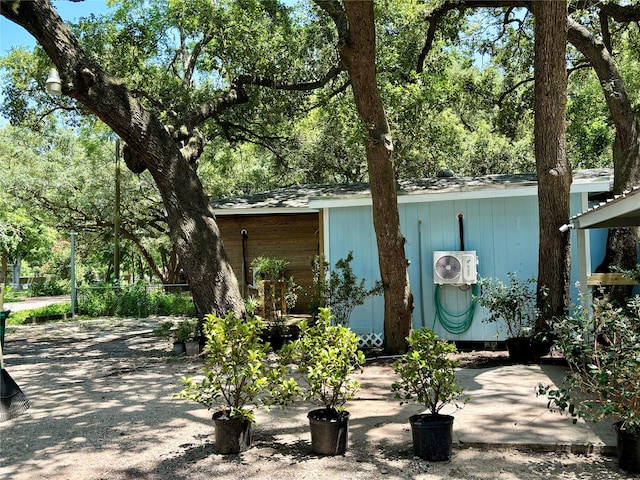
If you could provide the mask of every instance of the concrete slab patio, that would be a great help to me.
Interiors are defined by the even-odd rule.
[[[172,357],[169,345],[151,334],[151,329],[164,319],[118,319],[61,323],[8,328],[5,352],[6,368],[34,404],[25,415],[0,424],[0,478],[16,480],[39,478],[64,479],[213,479],[358,479],[362,478],[409,479],[471,478],[478,479],[589,478],[608,479],[627,478],[609,457],[588,460],[556,456],[556,452],[589,452],[611,454],[615,449],[615,437],[608,421],[598,426],[581,422],[575,425],[567,417],[547,411],[546,399],[535,396],[534,388],[539,382],[559,384],[565,371],[561,365],[501,365],[488,368],[462,368],[458,374],[471,401],[454,415],[454,458],[440,465],[413,458],[408,417],[422,411],[418,405],[401,405],[391,396],[390,385],[396,379],[389,361],[372,361],[358,378],[362,385],[357,398],[346,406],[351,413],[348,454],[339,458],[319,457],[311,453],[307,413],[313,406],[299,402],[285,410],[257,411],[253,446],[248,452],[228,458],[217,454],[210,411],[198,404],[174,397],[183,375],[199,375],[202,359]],[[553,471],[565,473],[574,467],[575,477],[553,477]],[[516,453],[520,450],[550,452],[533,457]],[[600,476],[577,476],[597,468]]]
[[[567,416],[548,410],[546,397],[536,397],[535,388],[539,383],[560,386],[567,368],[559,365],[543,364],[539,365],[511,365],[482,369],[462,369],[458,375],[471,401],[455,415],[455,432],[461,447],[502,448],[512,446],[544,451],[565,451],[577,453],[587,453],[596,452],[610,455],[615,454],[616,438],[611,422],[605,421],[596,424],[579,420],[575,425]]]

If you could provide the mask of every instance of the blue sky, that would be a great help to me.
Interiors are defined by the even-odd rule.
[[[73,2],[66,0],[52,0],[52,3],[64,21],[76,20],[76,19],[87,16],[92,13],[99,14],[107,11],[106,0],[86,0],[79,2]],[[0,16],[0,55],[6,54],[11,47],[22,45],[33,47],[36,43],[32,36],[21,27]]]

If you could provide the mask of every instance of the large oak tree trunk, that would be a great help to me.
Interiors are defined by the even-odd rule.
[[[10,20],[22,26],[36,38],[61,74],[63,93],[77,100],[110,127],[124,140],[140,162],[148,169],[155,181],[163,201],[172,239],[189,282],[197,312],[200,317],[208,313],[223,315],[232,310],[241,315],[245,311],[236,278],[228,262],[209,200],[196,174],[182,154],[177,144],[158,119],[145,109],[120,81],[107,73],[89,59],[74,37],[47,0],[35,2],[1,2],[0,13]]]
[[[640,123],[636,112],[627,93],[623,80],[617,68],[616,62],[608,48],[604,43],[596,40],[587,29],[570,19],[569,24],[568,39],[588,60],[594,69],[603,88],[603,92],[616,129],[613,150],[614,176],[613,192],[618,195],[640,183]],[[638,228],[609,228],[605,257],[596,271],[609,272],[612,266],[628,269],[634,269],[638,262],[638,245],[639,241]],[[631,286],[612,287],[610,293],[612,299],[624,306],[631,293]]]
[[[357,110],[362,121],[368,128],[368,137],[365,143],[373,207],[373,220],[377,241],[380,272],[384,288],[384,325],[385,347],[388,352],[398,353],[406,350],[406,340],[412,325],[413,298],[410,290],[406,256],[404,249],[405,240],[400,231],[400,221],[398,212],[392,137],[376,80],[375,56],[376,49],[373,1],[344,1],[344,7],[349,24],[347,37],[340,47],[340,53],[345,67],[349,74]]]
[[[566,92],[567,88],[566,67],[566,40],[567,2],[559,0],[541,0],[532,3],[535,22],[535,119],[534,123],[535,153],[538,182],[539,223],[540,227],[539,244],[538,303],[542,313],[535,331],[547,331],[550,318],[565,314],[569,305],[570,259],[569,233],[560,232],[559,227],[565,224],[570,216],[570,189],[572,181],[571,170],[567,160],[565,136]]]

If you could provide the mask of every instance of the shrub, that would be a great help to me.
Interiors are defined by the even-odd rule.
[[[532,332],[539,314],[536,304],[536,293],[534,285],[537,281],[533,278],[525,280],[520,280],[515,272],[510,272],[508,285],[499,280],[490,278],[482,278],[480,281],[481,293],[478,300],[481,306],[489,310],[490,316],[483,321],[488,323],[497,322],[503,322],[507,330],[507,338],[528,337]]]
[[[346,402],[353,398],[360,385],[351,376],[356,370],[360,370],[365,361],[363,353],[358,348],[358,337],[349,329],[341,325],[331,325],[330,308],[321,308],[316,324],[311,327],[307,326],[306,322],[302,322],[300,336],[297,340],[284,346],[280,352],[282,365],[292,365],[299,374],[306,387],[299,390],[304,401],[315,401],[329,411],[335,412],[343,410]]]
[[[195,315],[195,309],[190,294],[186,292],[168,293],[159,289],[148,289],[147,285],[139,283],[132,286],[118,287],[103,285],[79,288],[78,293],[78,313],[93,317],[108,316],[135,317],[146,317],[150,315],[182,315],[191,316]]]
[[[444,406],[452,403],[457,406],[457,399],[461,396],[463,389],[455,377],[455,370],[460,362],[450,357],[457,352],[456,346],[444,340],[438,339],[437,335],[426,328],[418,330],[413,330],[407,340],[409,347],[408,352],[393,364],[394,371],[400,377],[400,381],[392,383],[392,387],[395,397],[403,403],[414,401],[428,409],[430,415],[437,415]],[[465,403],[469,400],[465,399]]]
[[[368,290],[365,286],[365,279],[358,279],[351,266],[354,254],[350,251],[346,257],[337,261],[334,268],[329,274],[328,279],[324,274],[330,265],[317,255],[312,262],[314,284],[311,289],[311,305],[316,314],[319,307],[330,307],[334,324],[348,327],[353,310],[358,306],[363,305],[369,297],[380,295],[383,291],[383,285],[381,281],[376,281],[373,287]]]
[[[567,412],[575,419],[584,418],[595,422],[606,417],[612,417],[623,421],[623,428],[632,433],[640,433],[640,323],[638,319],[638,296],[631,300],[627,306],[631,314],[613,304],[605,297],[593,299],[592,309],[579,308],[576,313],[556,321],[552,326],[557,345],[567,360],[570,370],[560,389],[542,385],[538,385],[538,393],[548,397],[550,405]]]
[[[61,281],[49,280],[41,283],[32,283],[29,289],[29,294],[31,297],[46,296],[55,296],[68,294],[70,291],[70,281]]]
[[[64,303],[60,303],[34,309],[17,311],[10,314],[7,320],[7,324],[12,325],[21,325],[25,323],[26,318],[31,317],[38,316],[57,315],[55,314],[69,313],[71,310],[71,306],[69,302]]]
[[[181,378],[185,388],[177,395],[197,402],[209,408],[222,409],[229,417],[255,421],[253,408],[258,405],[285,404],[292,399],[295,391],[295,382],[284,379],[285,367],[270,364],[268,360],[269,348],[260,338],[260,334],[266,326],[264,321],[258,317],[237,318],[231,311],[225,318],[212,315],[206,317],[204,327],[206,342],[205,350],[206,360],[203,370],[204,377],[199,382],[189,376]]]

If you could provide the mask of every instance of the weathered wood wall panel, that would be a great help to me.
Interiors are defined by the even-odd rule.
[[[312,284],[311,262],[314,255],[319,254],[320,234],[319,216],[317,212],[295,214],[217,215],[217,221],[221,231],[221,235],[233,269],[246,297],[257,292],[248,287],[254,283],[250,264],[253,259],[260,256],[267,257],[285,258],[290,262],[286,272],[287,278],[293,276],[296,283],[302,287],[303,291],[299,292],[298,303],[292,313],[307,313],[309,308],[309,300],[306,294]],[[243,258],[242,231],[247,231],[244,260],[246,268],[244,277],[242,273]],[[244,290],[242,288],[244,278]]]

